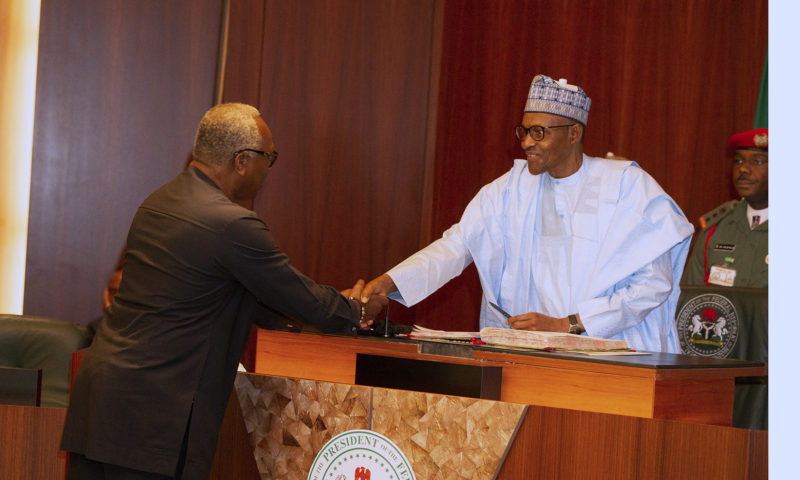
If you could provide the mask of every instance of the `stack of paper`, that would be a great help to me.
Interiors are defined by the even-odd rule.
[[[473,338],[480,338],[481,334],[480,332],[469,332],[449,331],[430,329],[415,325],[409,335],[410,338],[434,339],[442,339],[469,340]]]
[[[487,327],[481,330],[480,339],[488,344],[542,349],[549,348],[560,350],[620,350],[629,348],[625,340],[612,340],[560,332],[552,332],[534,331]]]
[[[466,332],[437,330],[415,326],[409,335],[410,338],[446,340],[462,340],[479,339],[487,344],[492,345],[541,349],[551,349],[577,351],[596,351],[629,350],[628,344],[623,340],[612,340],[560,332],[547,332],[488,327],[483,329],[479,332]]]

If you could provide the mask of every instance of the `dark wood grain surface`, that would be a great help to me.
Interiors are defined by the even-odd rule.
[[[517,0],[268,1],[232,1],[223,100],[257,104],[272,128],[280,158],[255,206],[295,265],[316,280],[341,288],[382,273],[454,224],[477,189],[506,171],[521,151],[511,129],[519,120],[531,78],[541,72],[582,86],[593,100],[584,151],[597,156],[610,151],[635,160],[656,178],[692,220],[734,195],[725,148],[729,134],[751,128],[766,49],[767,1],[745,0],[735,8],[713,1],[638,2],[633,0],[569,0],[547,4]],[[190,150],[197,121],[213,100],[222,1],[147,3],[44,0],[41,27],[25,312],[85,323],[99,315],[102,288],[110,274],[136,207],[149,192],[179,172]],[[402,322],[456,330],[476,330],[480,290],[473,267],[414,309],[394,308],[393,315]]]
[[[302,1],[233,2],[224,95],[224,100],[256,103],[272,130],[280,156],[255,204],[256,211],[267,222],[281,247],[299,269],[316,280],[342,289],[351,287],[358,278],[371,279],[418,249],[423,212],[428,126],[432,77],[435,1]],[[409,312],[397,307],[394,316],[410,324]]]
[[[640,2],[635,0],[571,0],[549,3],[506,0],[487,2],[479,0],[450,0],[445,6],[431,233],[435,237],[459,219],[464,208],[480,187],[507,171],[522,153],[512,127],[519,123],[532,76],[541,73],[581,86],[592,100],[584,148],[588,155],[604,155],[609,151],[636,161],[661,184],[696,225],[696,218],[735,195],[731,185],[730,161],[725,155],[728,135],[752,128],[767,43],[767,1],[749,0],[731,8],[727,4],[709,1]],[[480,289],[475,271],[450,283],[443,292],[419,307],[418,317],[434,328],[471,331],[477,327]]]
[[[102,293],[122,249],[135,210],[148,194],[180,173],[192,148],[195,130],[203,112],[213,104],[222,0],[180,0],[168,2],[133,2],[122,0],[79,0],[75,1],[43,0],[41,14],[24,312],[85,324],[102,315]]]
[[[59,446],[66,413],[66,408],[55,408],[30,406],[0,405],[0,479],[61,479],[65,478],[67,453],[60,450]]]
[[[722,480],[767,479],[767,432],[669,421],[535,406],[530,406],[497,478],[501,479],[546,478],[571,479],[718,479]]]

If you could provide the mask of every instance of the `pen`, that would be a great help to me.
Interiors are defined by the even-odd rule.
[[[491,306],[504,316],[506,318],[510,318],[511,316],[510,314],[505,311],[496,304],[492,302],[489,302]]]

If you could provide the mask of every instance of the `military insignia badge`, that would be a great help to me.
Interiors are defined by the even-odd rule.
[[[739,325],[737,312],[730,300],[722,295],[709,293],[699,295],[692,298],[682,307],[677,317],[677,330],[682,353],[692,355],[725,358],[731,353],[738,339],[739,333]]]
[[[758,134],[754,135],[753,140],[754,144],[758,147],[763,148],[767,146],[768,144],[768,137],[766,133],[760,133],[762,134]]]

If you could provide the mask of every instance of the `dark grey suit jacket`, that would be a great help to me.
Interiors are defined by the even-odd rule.
[[[287,256],[279,250],[266,226],[254,213],[231,202],[209,178],[195,168],[190,168],[149,196],[138,209],[129,232],[121,286],[83,361],[75,381],[60,447],[65,450],[80,453],[93,460],[166,475],[174,474],[188,424],[187,459],[183,478],[207,478],[216,446],[218,432],[230,394],[239,359],[251,327],[252,310],[257,299],[279,313],[331,330],[347,331],[358,322],[358,308],[332,288],[319,285],[292,267]]]

